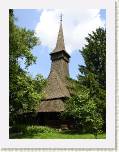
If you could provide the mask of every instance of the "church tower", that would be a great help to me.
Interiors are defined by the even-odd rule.
[[[64,111],[64,100],[70,96],[69,90],[67,88],[67,78],[69,75],[69,60],[70,56],[65,49],[64,38],[63,33],[62,20],[62,16],[61,14],[60,22],[60,26],[58,35],[55,49],[50,53],[51,61],[51,68],[49,76],[48,76],[46,88],[44,90],[45,95],[45,99],[41,102],[39,109],[39,112],[59,112]]]

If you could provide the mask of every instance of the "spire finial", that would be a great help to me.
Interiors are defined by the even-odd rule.
[[[60,22],[62,22],[62,16],[63,16],[61,12],[60,17]]]

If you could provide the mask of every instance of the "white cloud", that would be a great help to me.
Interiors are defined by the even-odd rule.
[[[73,51],[81,49],[86,42],[85,39],[86,36],[100,26],[100,27],[104,27],[105,22],[101,20],[99,12],[101,11],[98,9],[83,10],[79,10],[63,9],[64,10],[58,9],[51,9],[49,10],[43,10],[40,16],[39,21],[36,27],[35,31],[37,36],[40,37],[40,38],[42,45],[49,47],[51,51],[55,48],[57,37],[59,29],[59,17],[62,12],[63,16],[63,25],[64,39],[67,52],[72,53]]]

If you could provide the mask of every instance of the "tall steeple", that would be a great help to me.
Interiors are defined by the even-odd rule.
[[[57,52],[63,50],[65,50],[64,38],[63,34],[62,21],[62,15],[61,13],[60,20],[60,26],[57,40],[56,46],[54,50],[53,51],[53,52]]]
[[[62,15],[61,13],[60,22],[60,26],[55,49],[50,53],[51,59],[51,68],[49,76],[48,76],[46,88],[44,90],[46,96],[45,97],[45,98],[40,105],[40,107],[39,111],[42,112],[60,112],[64,110],[64,99],[70,97],[70,94],[68,89],[67,88],[67,78],[69,75],[69,64],[68,66],[70,55],[66,52],[65,48],[63,32],[62,21]]]
[[[52,64],[51,65],[51,71],[54,71],[55,70],[60,78],[61,80],[65,82],[66,81],[66,77],[70,76],[69,75],[69,69],[68,65],[70,56],[65,49],[64,38],[63,32],[62,21],[62,15],[61,13],[60,20],[60,24],[59,31],[57,39],[56,47],[55,48],[51,53],[50,55],[51,55]]]

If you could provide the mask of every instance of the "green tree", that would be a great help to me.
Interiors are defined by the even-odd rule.
[[[91,33],[93,34],[88,34],[88,37],[86,37],[87,44],[83,48],[81,52],[85,62],[85,66],[79,66],[79,69],[81,73],[78,77],[78,78],[82,85],[87,87],[90,91],[90,98],[92,98],[95,100],[98,110],[99,114],[100,112],[102,116],[105,124],[106,110],[106,30],[103,28],[99,28],[94,32]]]
[[[85,66],[80,65],[79,67],[80,75],[78,75],[78,79],[77,81],[75,80],[69,79],[69,89],[72,95],[70,99],[66,101],[65,108],[64,116],[69,116],[74,118],[76,123],[77,127],[81,128],[82,127],[84,131],[93,133],[96,137],[99,132],[103,129],[103,124],[105,124],[105,109],[106,87],[106,70],[105,66],[106,60],[105,55],[106,57],[106,33],[105,29],[101,28],[97,28],[95,32],[93,32],[86,37],[87,43],[83,49],[82,49],[81,53],[83,57],[85,62]]]
[[[84,132],[86,132],[94,134],[95,138],[97,138],[97,134],[101,132],[102,130],[102,126],[104,122],[101,115],[98,111],[97,105],[94,99],[90,97],[90,89],[85,86],[82,85],[78,79],[78,81],[71,79],[69,81],[69,89],[71,93],[71,98],[65,101],[65,111],[63,113],[63,117],[68,118],[73,118],[73,119],[75,122],[75,127],[81,131]]]
[[[32,51],[33,47],[37,45],[38,44],[38,40],[33,31],[28,30],[24,28],[21,28],[15,25],[15,18],[13,10],[10,10],[9,13],[9,92],[9,104],[10,120],[10,124],[14,124],[15,122],[15,118],[16,118],[18,114],[25,112],[30,112],[35,111],[40,102],[43,95],[42,93],[42,89],[45,84],[45,79],[40,75],[36,76],[36,78],[32,78],[28,73],[27,70],[28,66],[29,66],[36,62],[36,58],[37,57],[33,56]],[[26,70],[22,69],[19,62],[19,59],[23,60],[24,58],[25,67],[26,65]]]
[[[106,30],[102,28],[97,28],[95,32],[92,32],[92,34],[88,34],[88,37],[85,38],[87,42],[87,44],[83,48],[81,52],[81,53],[83,57],[85,62],[85,66],[79,66],[79,69],[82,74],[82,75],[79,75],[79,78],[83,75],[83,77],[85,77],[91,73],[94,75],[92,76],[96,78],[94,79],[99,83],[101,88],[105,89],[106,87]],[[89,83],[84,80],[84,82],[86,86],[90,87],[90,83]]]

